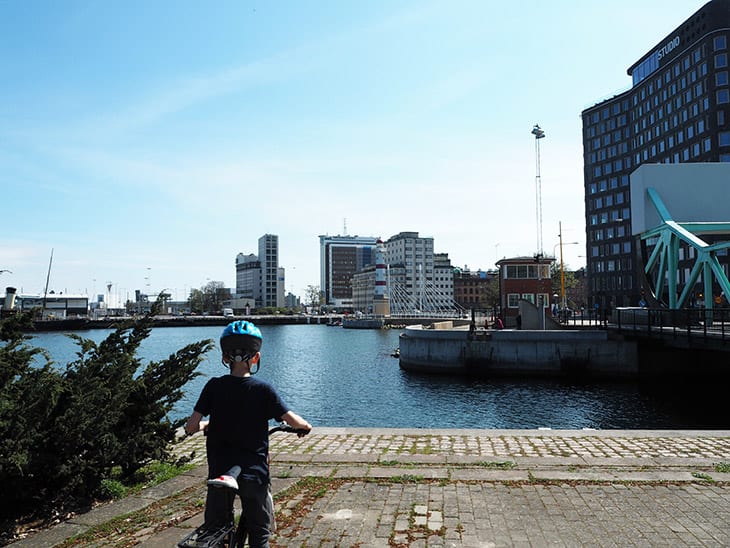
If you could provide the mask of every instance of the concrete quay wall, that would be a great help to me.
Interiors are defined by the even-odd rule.
[[[466,374],[486,376],[502,376],[515,375],[553,377],[582,375],[599,378],[631,378],[639,375],[638,351],[636,342],[609,339],[607,331],[540,331],[522,330],[478,331],[474,333],[461,329],[423,329],[420,325],[407,328],[401,335],[399,341],[401,368],[405,370],[449,374]]]

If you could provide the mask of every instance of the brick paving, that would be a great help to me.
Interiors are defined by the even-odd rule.
[[[272,540],[272,546],[382,547],[613,546],[730,546],[730,442],[729,431],[658,431],[432,430],[319,428],[305,438],[282,434],[272,436],[272,476],[280,527]],[[74,533],[170,495],[190,485],[201,485],[206,466],[200,465],[191,472],[142,494],[101,508],[19,542],[17,546],[52,546]],[[143,547],[172,546],[203,519],[200,514],[155,533],[152,527],[135,533],[134,541]],[[205,463],[204,437],[197,435],[180,442],[174,451],[181,456],[195,452],[194,462]],[[110,540],[93,546],[116,545]]]

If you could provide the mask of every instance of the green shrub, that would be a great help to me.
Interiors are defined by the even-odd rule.
[[[19,315],[0,320],[0,483],[3,487],[3,495],[0,499],[0,521],[6,528],[17,517],[31,514],[39,516],[78,508],[101,496],[112,496],[117,488],[114,481],[122,485],[130,481],[138,470],[152,461],[169,461],[168,450],[183,420],[171,421],[168,414],[183,395],[183,386],[197,375],[195,371],[212,344],[209,340],[192,343],[163,360],[143,364],[137,356],[140,344],[149,336],[154,315],[159,308],[159,302],[150,314],[138,320],[120,325],[100,343],[71,334],[78,346],[77,359],[64,366],[53,364],[43,350],[30,347],[23,332],[30,326],[30,316]]]

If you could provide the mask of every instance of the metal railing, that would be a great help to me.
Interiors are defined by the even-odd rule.
[[[730,343],[730,309],[726,308],[707,309],[703,308],[670,309],[660,308],[617,308],[612,315],[612,324],[619,332],[636,334],[648,338],[666,339],[670,338],[676,340],[684,337],[689,343],[694,341],[706,344],[718,344],[723,346]]]

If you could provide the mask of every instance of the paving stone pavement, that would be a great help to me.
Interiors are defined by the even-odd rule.
[[[271,546],[377,547],[616,546],[730,546],[730,448],[730,431],[653,431],[447,430],[318,428],[304,439],[289,435],[272,436],[272,474],[280,525]],[[109,520],[111,516],[130,512],[193,485],[202,485],[206,467],[202,464],[189,473],[138,495],[100,508],[18,542],[12,546],[52,547],[67,537]],[[157,532],[151,527],[134,535],[141,547],[172,546],[203,520],[201,514]],[[205,463],[204,437],[197,435],[179,442],[174,451],[180,455],[194,454],[194,462]],[[285,491],[304,477],[311,481],[311,490]]]

